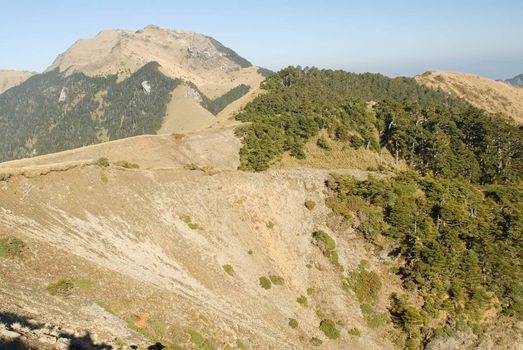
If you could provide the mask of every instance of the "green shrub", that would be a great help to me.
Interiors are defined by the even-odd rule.
[[[348,333],[349,335],[358,337],[359,336],[361,335],[361,331],[357,328],[355,327],[350,329],[349,328]]]
[[[104,184],[108,183],[109,180],[107,175],[103,170],[100,175],[100,179]]]
[[[376,312],[372,306],[368,304],[361,304],[360,308],[361,308],[363,314],[367,324],[370,328],[377,328],[383,326],[388,323],[389,317],[387,312],[381,313]]]
[[[298,297],[297,300],[298,303],[303,306],[306,307],[308,306],[308,301],[306,297],[302,295]]]
[[[21,257],[25,246],[24,242],[17,238],[13,237],[0,237],[0,257],[5,258],[16,258]]]
[[[335,249],[336,245],[335,240],[325,232],[320,230],[313,233],[313,237],[315,245],[319,247],[322,252],[324,256],[328,257],[332,264],[336,266],[341,269],[343,268],[339,263],[339,259],[338,254]]]
[[[331,148],[327,140],[322,136],[320,137],[319,137],[316,144],[317,144],[317,146],[325,150],[330,150]]]
[[[320,327],[320,329],[329,339],[334,340],[338,338],[340,334],[338,328],[337,330],[336,325],[332,320],[328,319],[323,319],[320,323],[319,329]]]
[[[345,221],[351,220],[353,217],[350,210],[347,205],[343,201],[336,197],[328,197],[325,201],[326,206],[332,210],[332,214],[337,216],[341,216]]]
[[[187,224],[188,227],[194,230],[197,230],[201,228],[197,223],[193,223],[192,220],[192,218],[188,215],[184,214],[179,216],[182,221]]]
[[[325,256],[329,256],[330,252],[334,251],[336,247],[336,245],[335,240],[326,233],[326,232],[320,230],[313,233],[313,237],[317,246],[320,248]]]
[[[264,276],[263,276],[259,278],[259,282],[260,286],[264,289],[270,289],[271,287],[271,280]]]
[[[313,210],[315,208],[316,204],[316,202],[312,200],[307,200],[305,203],[305,207],[310,210]]]
[[[101,167],[104,168],[108,167],[110,164],[108,158],[104,157],[102,157],[97,160],[96,164]]]
[[[55,282],[48,284],[47,289],[47,290],[51,295],[56,296],[69,296],[74,288],[75,287],[73,282],[68,278],[61,278]]]
[[[269,221],[266,223],[266,227],[270,229],[272,229],[274,227],[274,223],[271,221]]]
[[[233,266],[229,264],[226,264],[222,266],[224,270],[228,275],[233,276],[235,275],[235,272]]]
[[[139,167],[139,165],[134,163],[130,163],[130,162],[124,160],[120,160],[113,163],[114,165],[128,169],[138,169]]]
[[[294,329],[298,327],[298,322],[297,320],[293,318],[289,318],[289,320],[288,325],[292,328]]]
[[[377,302],[382,287],[382,283],[380,277],[376,272],[372,271],[368,271],[364,268],[361,263],[357,270],[350,273],[347,279],[348,281],[348,286],[352,289],[356,296],[358,300],[362,303],[373,303]]]
[[[280,276],[276,275],[269,275],[269,278],[272,283],[272,284],[277,285],[283,285],[284,283],[284,278]]]
[[[309,296],[313,296],[315,293],[315,289],[311,287],[307,288],[307,295]]]
[[[315,337],[312,337],[310,341],[313,346],[321,346],[323,342],[319,339]]]
[[[210,342],[202,336],[199,332],[195,331],[189,331],[189,336],[190,334],[191,341],[197,348],[205,350],[210,350],[214,349],[214,348]]]

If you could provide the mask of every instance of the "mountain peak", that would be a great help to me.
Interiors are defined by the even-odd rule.
[[[210,95],[220,95],[224,91],[213,91],[220,85],[226,85],[228,90],[231,81],[244,69],[256,70],[251,63],[213,38],[197,33],[178,30],[161,28],[155,25],[149,25],[137,31],[121,30],[103,30],[93,38],[79,40],[57,58],[46,71],[51,71],[57,69],[67,75],[77,72],[81,72],[89,76],[104,76],[117,74],[121,78],[127,77],[149,62],[158,62],[164,75],[193,82]]]

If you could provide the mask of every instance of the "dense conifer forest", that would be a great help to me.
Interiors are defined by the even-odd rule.
[[[241,151],[241,169],[258,171],[267,169],[273,161],[286,152],[297,158],[304,158],[303,145],[323,128],[332,139],[346,143],[354,148],[364,147],[377,151],[384,147],[399,159],[403,159],[424,174],[432,174],[447,177],[459,177],[475,183],[486,183],[515,180],[523,175],[523,130],[505,121],[501,116],[491,115],[447,94],[423,87],[410,78],[388,78],[379,74],[358,74],[336,71],[289,67],[268,78],[263,85],[266,92],[247,106],[236,118],[251,124],[239,130],[244,145]]]
[[[181,82],[166,77],[158,71],[158,63],[149,63],[123,81],[117,82],[117,76],[97,77],[89,77],[81,73],[64,76],[56,71],[34,76],[21,85],[9,90],[0,96],[0,137],[3,141],[0,145],[0,161],[59,151],[96,143],[103,137],[112,140],[137,135],[154,133],[160,128],[171,91]],[[151,84],[151,93],[145,93],[141,85],[144,80]]]

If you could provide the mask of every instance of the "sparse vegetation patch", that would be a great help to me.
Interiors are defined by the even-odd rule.
[[[123,160],[120,160],[113,163],[113,164],[119,167],[125,168],[128,169],[138,169],[139,167],[139,165],[134,163],[131,163],[127,161]]]
[[[297,320],[293,318],[289,318],[289,320],[288,325],[292,328],[294,329],[298,327],[298,322]]]
[[[69,296],[72,292],[75,286],[72,280],[68,278],[60,278],[60,279],[54,282],[48,284],[47,289],[47,290],[51,295],[56,296],[60,296],[65,297]]]
[[[222,266],[224,270],[228,275],[233,276],[235,275],[235,272],[233,266],[229,264],[227,264]]]
[[[269,278],[272,283],[272,284],[277,285],[283,285],[284,283],[284,278],[280,276],[276,275],[269,275]]]
[[[201,228],[199,224],[192,222],[192,217],[186,214],[183,214],[179,216],[182,221],[190,228],[194,230],[202,229]]]
[[[306,297],[302,295],[298,297],[297,300],[298,303],[303,306],[306,307],[308,306],[308,302],[307,297]]]
[[[191,341],[198,349],[206,350],[210,350],[214,349],[214,348],[210,342],[206,339],[200,333],[196,331],[190,331],[189,333]]]
[[[349,335],[357,337],[361,335],[361,331],[357,328],[356,327],[349,329],[348,332]]]
[[[25,246],[24,242],[17,238],[13,237],[0,237],[0,258],[9,258],[9,259],[21,257]]]
[[[329,319],[323,319],[320,323],[320,327],[319,325],[320,330],[324,333],[326,337],[332,340],[334,340],[338,338],[340,334],[338,328],[337,330],[335,322]]]
[[[259,282],[260,286],[264,289],[270,289],[272,284],[270,279],[264,276],[263,276],[259,278]]]
[[[355,294],[358,300],[362,303],[370,303],[372,304],[377,302],[382,287],[382,283],[380,278],[378,274],[373,271],[369,271],[365,269],[364,264],[360,263],[358,270],[350,272],[347,278],[348,284]]]
[[[315,208],[316,204],[316,202],[312,200],[307,200],[305,203],[305,207],[310,210],[313,210]]]

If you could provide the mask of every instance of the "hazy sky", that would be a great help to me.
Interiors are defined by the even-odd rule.
[[[390,75],[413,75],[427,70],[444,69],[470,72],[497,79],[505,79],[523,72],[523,0],[422,0],[300,1],[288,0],[229,1],[121,0],[0,0],[0,68],[24,69],[42,71],[62,52],[78,39],[92,37],[101,30],[115,28],[136,30],[150,24],[199,32],[214,37],[257,65],[276,70],[289,65],[316,66],[324,68],[336,68],[359,72],[365,71],[380,72]]]

